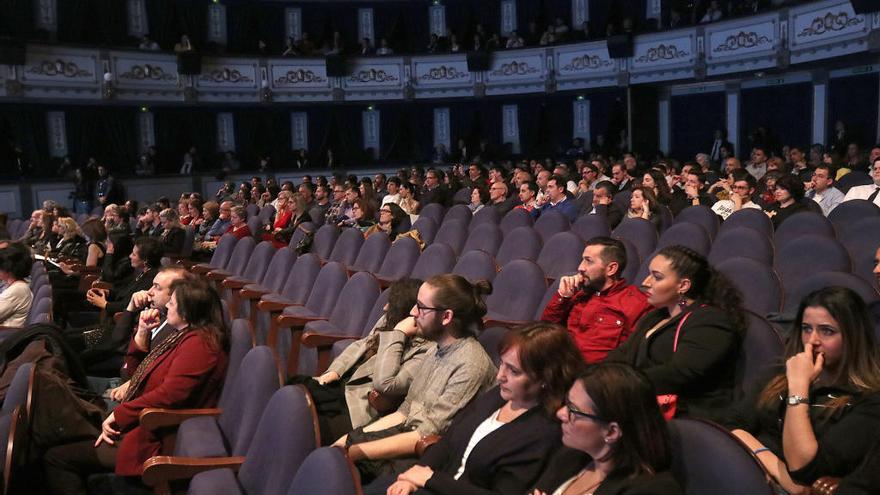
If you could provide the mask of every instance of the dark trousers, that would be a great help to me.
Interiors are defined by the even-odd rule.
[[[117,448],[103,443],[98,448],[94,447],[95,439],[89,439],[57,446],[49,449],[44,456],[44,465],[46,482],[52,495],[87,495],[86,480],[89,475],[106,472],[112,472],[115,467]]]

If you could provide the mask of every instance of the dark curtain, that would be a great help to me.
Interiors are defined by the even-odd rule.
[[[3,15],[0,15],[0,37],[9,37],[17,39],[26,39],[35,36],[34,28],[33,9],[32,0],[4,0],[2,3],[2,9]]]
[[[613,89],[609,90],[601,90],[586,95],[590,102],[590,124],[591,144],[596,148],[599,135],[603,136],[607,147],[619,141],[619,134],[621,130],[626,129],[627,125],[626,114],[627,116],[626,93],[624,89]]]
[[[812,110],[812,83],[799,83],[785,85],[741,90],[740,139],[738,156],[747,157],[751,148],[756,143],[752,135],[757,128],[764,127],[768,132],[769,138],[762,144],[777,152],[784,144],[801,145],[809,142],[811,134]]]
[[[521,149],[524,156],[557,156],[570,144],[573,127],[573,112],[572,103],[574,99],[571,95],[558,95],[553,97],[531,98],[518,101],[518,115]]]
[[[146,6],[151,38],[159,43],[162,49],[171,50],[183,34],[187,34],[197,50],[204,51],[206,47],[207,17],[207,0],[147,0]]]
[[[132,44],[134,40],[127,35],[127,2],[118,0],[75,0],[57,2],[58,14],[58,38],[59,42],[82,43],[94,45],[123,45]]]
[[[352,105],[338,105],[327,108],[309,108],[308,112],[309,126],[309,144],[313,157],[317,153],[317,158],[312,161],[318,166],[323,166],[326,162],[327,151],[332,149],[337,166],[344,166],[348,168],[356,168],[365,164],[366,158],[363,151],[362,112],[365,107]]]
[[[291,142],[290,113],[286,111],[263,109],[234,111],[236,145],[239,157],[243,168],[256,168],[259,164],[262,157],[267,156],[271,157],[274,169],[289,167]]]
[[[137,158],[137,149],[136,108],[69,107],[60,109],[65,111],[68,151],[74,163],[86,163],[90,157],[94,157],[101,163],[108,165],[119,176],[132,174]]]
[[[279,5],[247,4],[227,5],[228,42],[227,47],[230,53],[258,53],[258,41],[262,39],[267,45],[267,54],[277,54],[283,51],[285,44],[284,7]]]
[[[216,169],[217,157],[216,130],[216,114],[214,110],[194,108],[163,108],[154,110],[154,122],[157,147],[160,154],[160,169],[157,173],[173,173],[178,171],[182,162],[183,155],[191,146],[195,146],[202,162],[202,171]]]
[[[51,177],[54,171],[53,164],[49,156],[49,148],[47,136],[46,109],[42,107],[10,105],[2,105],[0,109],[0,177],[18,178],[17,167],[15,159],[19,148],[24,163],[28,164],[30,175],[34,177]]]
[[[875,144],[877,133],[878,83],[878,73],[830,79],[828,86],[829,90],[828,107],[826,126],[826,135],[831,136],[834,131],[834,126],[837,121],[842,121],[846,124],[848,133],[858,143],[864,148]]]
[[[594,32],[604,36],[607,24],[614,23],[619,27],[622,20],[628,17],[632,19],[637,28],[645,22],[646,9],[648,0],[617,0],[613,1],[601,0],[589,0],[589,14],[591,26]]]
[[[707,153],[711,150],[715,129],[726,129],[726,96],[724,92],[675,96],[671,97],[671,133],[672,148],[669,155],[682,160],[693,160],[696,154],[702,152]]]
[[[426,4],[419,2],[411,3],[379,4],[374,6],[374,26],[376,40],[373,40],[375,48],[379,48],[379,40],[384,37],[388,40],[389,46],[394,50],[396,54],[424,52],[429,40],[429,10]]]
[[[384,105],[380,107],[381,117],[381,155],[384,160],[393,161],[423,161],[430,157],[433,140],[433,107],[411,103]]]

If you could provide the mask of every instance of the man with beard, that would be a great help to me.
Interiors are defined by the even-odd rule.
[[[560,278],[558,290],[546,307],[540,320],[566,326],[587,363],[601,362],[609,352],[623,343],[633,332],[636,322],[651,309],[646,297],[637,287],[628,284],[621,277],[627,263],[626,249],[621,241],[605,237],[595,237],[587,242],[577,274]]]
[[[357,463],[367,484],[373,476],[400,472],[411,464],[405,461],[389,462],[393,459],[414,456],[417,442],[426,435],[443,434],[453,417],[474,398],[493,384],[496,368],[475,337],[482,325],[481,320],[487,310],[482,296],[491,292],[491,286],[486,280],[472,284],[462,277],[454,274],[444,274],[430,278],[421,285],[409,318],[402,320],[393,330],[408,333],[414,324],[416,334],[436,344],[428,350],[422,365],[413,378],[407,397],[396,411],[352,432],[336,441],[335,445],[347,448],[350,458]]]

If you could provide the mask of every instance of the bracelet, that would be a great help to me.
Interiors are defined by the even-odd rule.
[[[758,455],[758,454],[766,451],[770,451],[770,449],[766,447],[760,447],[762,448],[755,449],[753,452],[754,455]]]

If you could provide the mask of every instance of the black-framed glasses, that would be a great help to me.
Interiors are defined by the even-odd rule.
[[[571,403],[567,396],[563,401],[563,406],[567,409],[568,413],[568,418],[570,422],[573,421],[573,416],[586,419],[592,420],[592,421],[605,423],[607,421],[599,416],[589,413],[584,412],[580,410],[575,406]]]
[[[424,306],[417,302],[415,306],[417,310],[420,315],[426,313],[424,312],[433,311],[444,311],[448,308],[432,307]]]

